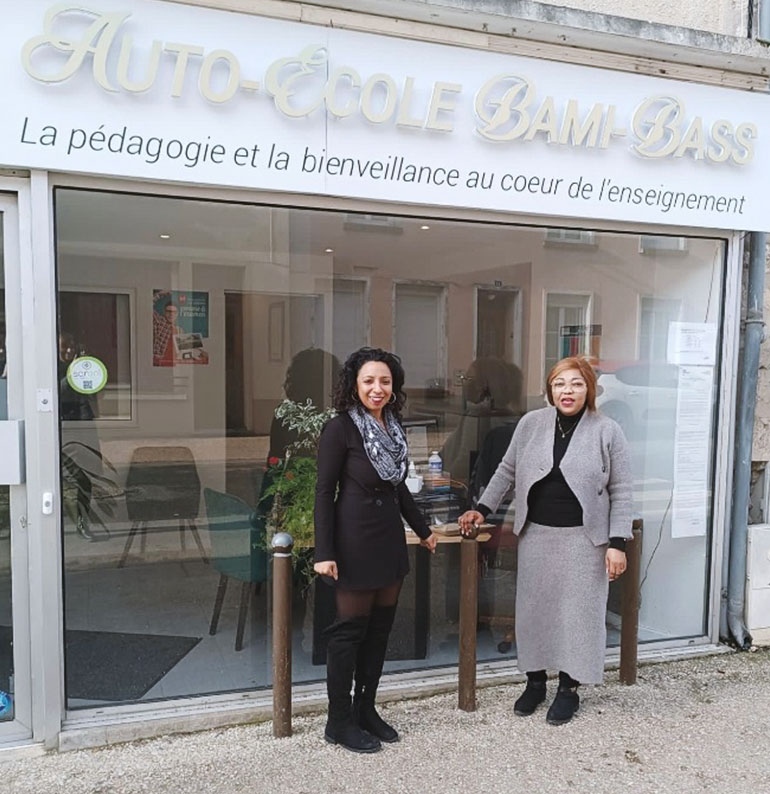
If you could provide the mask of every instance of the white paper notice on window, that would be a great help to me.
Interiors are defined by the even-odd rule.
[[[717,325],[712,323],[676,322],[670,322],[668,331],[667,348],[667,361],[672,364],[686,365],[715,366],[716,359]]]
[[[713,368],[709,366],[681,366],[679,370],[679,382],[677,396],[671,533],[673,538],[704,536],[706,534],[709,496],[708,487],[712,404]]]

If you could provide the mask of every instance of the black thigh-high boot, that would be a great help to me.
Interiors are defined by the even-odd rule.
[[[384,664],[388,640],[393,624],[397,606],[375,606],[371,613],[365,638],[359,649],[355,674],[355,691],[353,705],[354,716],[359,726],[382,741],[391,743],[400,740],[397,731],[380,717],[375,708],[375,699]]]
[[[360,728],[352,718],[351,690],[358,651],[367,631],[368,616],[338,619],[326,631],[328,636],[327,657],[327,690],[329,702],[328,718],[325,733],[325,739],[332,744],[338,744],[352,751],[362,753],[372,753],[382,748],[379,740]]]

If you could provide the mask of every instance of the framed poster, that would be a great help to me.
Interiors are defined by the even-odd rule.
[[[206,345],[209,333],[209,293],[200,291],[160,290],[156,288],[153,292],[153,366],[196,365],[207,365],[209,361]]]

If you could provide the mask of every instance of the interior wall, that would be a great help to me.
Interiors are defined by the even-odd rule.
[[[224,392],[225,372],[224,297],[226,290],[243,294],[249,351],[243,366],[248,370],[246,403],[252,417],[250,429],[263,434],[269,427],[268,407],[281,399],[286,368],[299,343],[292,341],[292,316],[302,319],[302,305],[290,306],[290,296],[314,295],[319,287],[326,292],[318,299],[332,312],[331,279],[319,280],[320,270],[333,266],[328,257],[305,257],[305,272],[297,272],[275,261],[234,265],[162,260],[158,258],[111,258],[63,254],[60,269],[68,281],[62,286],[130,289],[134,306],[134,420],[129,424],[116,421],[103,428],[104,438],[136,437],[151,438],[220,435],[226,426]],[[641,296],[674,296],[682,301],[682,316],[717,320],[718,303],[709,300],[712,284],[703,278],[703,263],[714,256],[714,242],[692,240],[686,254],[652,257],[638,253],[638,235],[602,236],[599,246],[552,246],[544,243],[544,231],[526,231],[517,235],[517,258],[525,255],[530,261],[490,268],[487,262],[466,262],[464,274],[439,278],[435,259],[419,275],[434,277],[414,281],[447,284],[447,387],[450,393],[460,393],[454,373],[466,371],[472,360],[476,318],[475,285],[496,285],[520,289],[522,310],[523,362],[528,403],[537,406],[543,395],[543,333],[546,293],[587,293],[593,296],[591,323],[602,325],[601,359],[617,362],[633,361],[637,354]],[[204,291],[209,293],[209,364],[201,366],[152,367],[152,290],[162,288]],[[392,348],[394,282],[410,271],[410,263],[395,260],[388,272],[371,276],[369,283],[369,318],[372,345]],[[282,355],[278,357],[269,350],[271,307],[283,306]],[[329,326],[320,319],[323,327],[303,334],[321,334],[320,345],[330,350],[332,340],[322,338]],[[301,260],[292,257],[292,268]]]

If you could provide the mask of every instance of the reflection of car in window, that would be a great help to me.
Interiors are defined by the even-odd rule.
[[[675,421],[678,380],[678,366],[662,362],[637,362],[614,366],[609,362],[604,362],[599,368],[598,384],[600,388],[596,403],[603,414],[612,418],[619,423],[629,439],[648,434],[656,430],[671,429]]]

